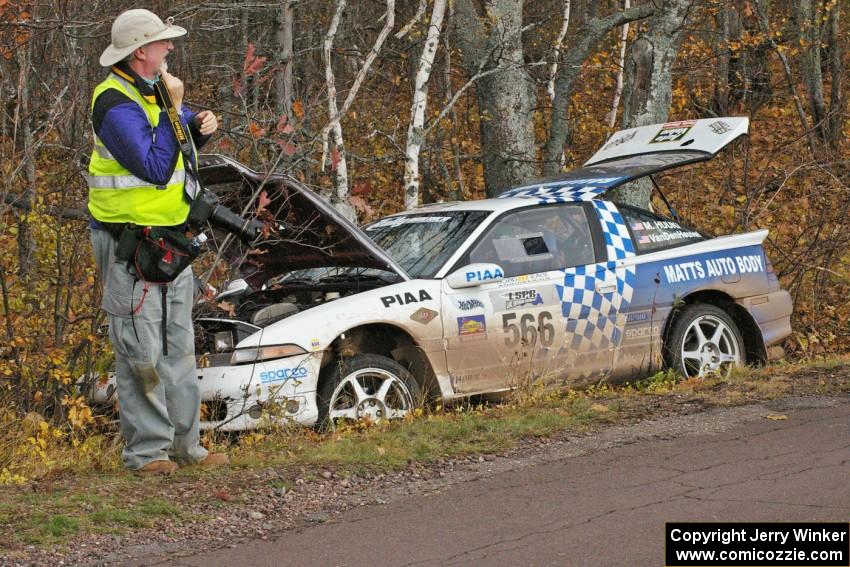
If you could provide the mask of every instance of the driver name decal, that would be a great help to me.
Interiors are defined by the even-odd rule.
[[[383,305],[386,308],[396,305],[405,305],[430,300],[433,298],[424,290],[418,290],[418,297],[412,292],[406,292],[403,294],[397,294],[388,296],[384,296],[380,298]]]
[[[663,266],[663,272],[668,283],[675,283],[691,281],[712,277],[718,277],[737,274],[764,272],[763,258],[759,255],[742,255],[744,256],[725,257],[676,263]]]

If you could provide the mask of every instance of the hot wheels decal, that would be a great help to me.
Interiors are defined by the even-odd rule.
[[[454,300],[455,306],[462,311],[471,311],[477,309],[484,309],[485,307],[484,303],[481,300],[473,298],[459,298]]]

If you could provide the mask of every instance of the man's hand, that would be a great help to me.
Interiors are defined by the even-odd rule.
[[[184,93],[184,85],[182,81],[173,75],[171,75],[164,67],[161,71],[161,76],[162,80],[170,94],[176,109],[181,109]]]
[[[203,136],[207,136],[210,135],[216,131],[218,127],[218,123],[217,118],[213,112],[208,110],[205,110],[198,113],[195,118],[195,124]]]

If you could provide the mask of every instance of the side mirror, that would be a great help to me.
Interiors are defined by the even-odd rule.
[[[446,279],[449,286],[453,289],[457,289],[475,287],[485,283],[491,283],[499,281],[504,278],[504,273],[502,269],[499,265],[491,263],[475,263],[463,267],[449,274]]]

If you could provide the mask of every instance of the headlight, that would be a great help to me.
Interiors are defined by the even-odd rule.
[[[214,333],[214,352],[219,353],[223,353],[232,351],[234,346],[233,334],[230,330]]]
[[[256,362],[299,355],[308,353],[302,348],[293,344],[245,348],[235,350],[231,358],[231,365]]]

